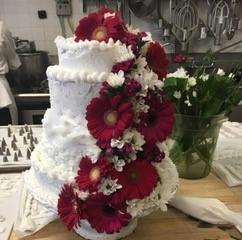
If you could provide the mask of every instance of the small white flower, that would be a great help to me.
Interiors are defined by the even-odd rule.
[[[117,147],[119,149],[123,148],[124,144],[124,141],[123,141],[119,139],[113,139],[115,138],[111,139],[111,146],[112,148]]]
[[[193,97],[197,97],[197,92],[195,91],[192,92]]]
[[[145,143],[144,136],[137,131],[135,130],[129,131],[131,130],[127,130],[124,132],[123,139],[126,143],[131,143],[134,150],[139,151],[137,150],[142,150],[142,147]]]
[[[146,36],[142,37],[143,42],[144,41],[153,42],[152,37],[150,32],[146,32]]]
[[[184,103],[189,107],[193,105],[191,104],[189,99],[185,100]]]
[[[128,32],[130,32],[136,34],[140,32],[140,29],[139,28],[135,28],[131,25],[127,24],[126,25]]]
[[[135,150],[142,150],[142,147],[145,143],[144,136],[137,131],[135,130],[133,130],[133,132],[134,136],[133,134],[132,144],[133,142],[132,146],[133,146]]]
[[[77,188],[75,188],[75,193],[77,193],[78,197],[82,200],[86,200],[89,195],[89,192],[87,191],[82,191]]]
[[[122,86],[125,80],[124,76],[124,72],[120,70],[118,73],[119,74],[111,73],[110,73],[107,80],[108,84],[112,87],[115,87]]]
[[[217,72],[217,75],[222,76],[226,75],[225,74],[224,70],[220,68],[219,68]]]
[[[175,98],[180,99],[181,97],[181,92],[179,91],[175,91],[173,95]]]
[[[188,78],[189,76],[188,77],[187,72],[184,68],[180,67],[182,68],[178,68],[176,72],[167,74],[167,78],[173,77],[176,78]]]
[[[121,172],[122,171],[124,166],[125,166],[125,161],[123,159],[119,159],[118,156],[113,156],[111,160],[114,164],[114,167],[117,171]]]
[[[230,73],[228,77],[232,79],[236,76],[232,73]]]
[[[108,12],[104,14],[104,19],[105,19],[109,17],[114,17],[115,15],[115,13],[112,13]]]
[[[102,180],[100,188],[100,192],[101,192],[105,195],[109,195],[117,191],[117,190],[122,188],[122,185],[121,185],[117,183],[118,179],[112,180],[111,178],[107,178]]]
[[[131,152],[133,153],[129,154],[129,158],[133,161],[137,159],[137,156],[135,152]]]
[[[147,62],[145,57],[141,57],[141,56],[137,58],[135,62],[136,66],[137,64],[137,69],[139,70],[143,69],[147,66]]]
[[[208,74],[204,74],[200,76],[200,80],[201,78],[203,82],[204,80],[204,82],[208,80],[209,79],[209,75]]]
[[[145,103],[144,99],[139,99],[139,101],[133,101],[133,104],[135,108],[135,112],[137,113],[142,112],[148,112],[149,108],[149,106],[145,104]]]
[[[188,77],[188,85],[191,86],[195,86],[196,84],[196,79],[194,77],[190,77],[189,79]]]

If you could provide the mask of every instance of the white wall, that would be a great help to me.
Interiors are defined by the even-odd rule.
[[[35,40],[36,46],[38,50],[44,50],[49,51],[50,54],[56,54],[56,48],[53,41],[56,36],[61,34],[61,30],[60,26],[59,21],[56,15],[55,2],[54,0],[0,0],[0,20],[4,21],[14,36],[18,36],[22,39]],[[81,0],[72,0],[73,8],[73,19],[75,26],[82,15],[82,7]],[[39,19],[38,16],[37,10],[46,10],[47,14],[47,19]],[[70,30],[69,33],[70,36]]]

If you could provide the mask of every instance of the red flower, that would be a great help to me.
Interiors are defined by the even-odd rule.
[[[167,71],[167,67],[169,62],[167,58],[166,54],[162,46],[157,42],[153,43],[150,43],[148,50],[146,54],[146,58],[148,65],[152,71],[154,71],[158,76],[158,78],[162,80],[165,76],[166,78]]]
[[[185,62],[186,58],[185,57],[182,53],[178,53],[174,56],[173,61],[175,63],[181,63]]]
[[[147,143],[143,146],[144,154],[144,159],[147,160],[151,162],[158,162],[162,161],[163,158],[164,160],[165,154],[165,153],[160,151],[160,149],[155,145],[157,144],[151,143]]]
[[[103,81],[105,82],[102,82],[102,85],[100,89],[99,93],[101,96],[108,95],[110,88],[111,88],[107,81]]]
[[[139,38],[138,35],[135,34],[127,31],[126,30],[125,34],[122,35],[122,39],[120,41],[128,46],[131,46],[131,48],[134,52],[136,50],[138,43]]]
[[[113,38],[114,41],[121,39],[124,31],[125,27],[123,23],[116,14],[114,16],[110,16],[105,18],[104,15],[109,12],[113,14],[113,11],[105,8],[101,8],[99,12],[90,14],[86,17],[82,18],[79,22],[79,24],[75,32],[75,37],[76,35],[75,41],[84,40],[92,40],[103,41],[107,42],[109,38]]]
[[[126,96],[130,97],[134,96],[137,92],[141,90],[141,86],[140,83],[139,83],[135,80],[130,78],[126,78],[124,84],[124,86],[123,91]]]
[[[111,179],[118,179],[118,183],[122,185],[122,188],[115,193],[112,200],[115,203],[126,200],[138,199],[142,199],[150,194],[156,186],[158,181],[158,175],[155,167],[148,162],[143,160],[136,160],[125,166],[122,172],[115,171],[111,172]]]
[[[117,73],[121,70],[125,72],[125,73],[129,71],[129,69],[133,66],[134,62],[133,58],[132,60],[129,60],[121,62],[116,63],[113,67],[112,70],[113,73]]]
[[[140,114],[140,122],[137,127],[137,130],[144,136],[146,141],[151,143],[155,143],[159,141],[161,142],[165,140],[167,136],[171,133],[174,121],[174,109],[173,104],[164,97],[163,98],[159,97],[152,95],[154,96],[148,96],[148,99],[146,99],[146,104],[150,106],[148,112]]]
[[[64,184],[64,185],[59,196],[57,208],[61,221],[67,226],[68,230],[70,230],[74,227],[80,226],[80,221],[82,217],[82,210],[81,201],[78,197],[74,192],[72,186],[67,184]]]
[[[109,171],[110,164],[109,163],[105,158],[100,158],[96,163],[92,163],[89,157],[83,157],[80,161],[78,173],[77,177],[75,178],[76,182],[77,183],[80,190],[88,190],[92,192],[97,190],[97,187],[100,182],[102,177],[106,176]]]
[[[97,193],[99,194],[91,195],[87,200],[87,217],[90,224],[92,228],[97,229],[95,230],[99,233],[106,233],[111,234],[115,232],[119,232],[121,228],[127,225],[128,225],[131,216],[127,213],[126,208],[122,207],[122,208],[115,206],[114,207],[111,203],[111,196],[106,196],[101,193]]]
[[[126,102],[122,102],[122,97],[119,95],[113,97],[103,96],[93,98],[87,108],[86,112],[87,126],[91,134],[102,143],[108,143],[113,138],[117,138],[121,136],[125,129],[129,127],[131,123],[133,115],[131,103]]]

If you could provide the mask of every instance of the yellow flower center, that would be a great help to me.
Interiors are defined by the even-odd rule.
[[[93,31],[92,35],[92,39],[95,40],[96,40],[100,42],[106,39],[107,33],[106,28],[104,26],[100,26],[98,27]]]
[[[118,115],[116,111],[109,111],[105,113],[104,116],[104,122],[109,126],[113,126],[117,123],[118,117]]]
[[[101,175],[101,173],[99,167],[96,167],[92,168],[89,174],[89,177],[91,181],[95,181],[99,179]]]

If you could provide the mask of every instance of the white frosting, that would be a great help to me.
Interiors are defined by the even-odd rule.
[[[64,82],[55,80],[51,80],[49,83],[50,93],[50,97],[51,111],[55,112],[53,115],[57,114],[57,119],[62,114],[70,113],[74,117],[80,116],[81,125],[86,126],[85,114],[87,105],[88,105],[93,97],[97,96],[100,89],[100,84],[93,84],[82,82]],[[45,117],[44,120],[45,122]]]
[[[96,72],[100,73],[105,72],[109,73],[116,62],[128,60],[134,58],[131,48],[127,48],[125,44],[123,44],[119,41],[114,42],[112,39],[109,39],[108,43],[95,41],[96,40],[88,41],[87,40],[83,41],[75,42],[73,38],[68,38],[66,39],[60,36],[58,36],[55,41],[58,49],[59,65],[70,70],[78,71],[87,73],[92,73]]]
[[[67,68],[62,67],[57,65],[53,66],[49,66],[46,72],[49,80],[69,81],[78,82],[88,82],[93,83],[97,82],[101,82],[106,81],[109,75],[107,72],[95,72],[89,73],[85,71],[81,71],[71,70]]]
[[[80,158],[84,156],[89,156],[93,162],[97,162],[96,161],[101,150],[96,144],[96,140],[91,136],[86,126],[86,121],[84,118],[83,113],[78,114],[80,115],[75,116],[68,111],[65,113],[59,113],[52,109],[48,109],[43,120],[43,137],[41,143],[42,153],[44,161],[42,164],[47,164],[46,171],[52,171],[48,170],[49,164],[53,165],[52,169],[56,166],[62,166],[63,174],[65,174],[65,171],[76,171],[80,162]]]

